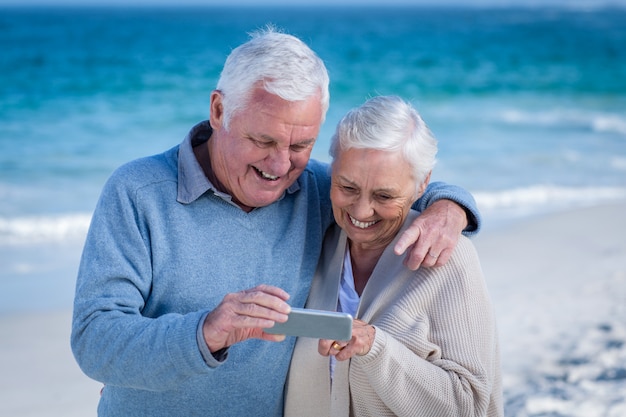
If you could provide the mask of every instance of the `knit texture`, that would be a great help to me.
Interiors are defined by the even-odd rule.
[[[177,203],[177,158],[179,150],[178,146],[164,154],[132,162],[116,171],[106,185],[94,214],[82,257],[76,288],[72,342],[74,354],[83,371],[89,376],[106,384],[98,409],[100,416],[169,416],[211,415],[228,416],[257,415],[282,416],[282,392],[295,338],[279,343],[250,340],[230,347],[226,361],[212,368],[203,359],[196,340],[196,331],[204,314],[216,307],[225,295],[264,283],[281,287],[290,294],[290,305],[303,307],[320,251],[324,232],[333,219],[328,199],[329,183],[326,165],[312,162],[298,180],[299,190],[286,195],[275,204],[246,213],[209,192],[189,204]]]
[[[286,416],[348,416],[346,409],[334,404],[350,393],[350,416],[411,416],[415,417],[468,416],[503,416],[498,344],[495,319],[477,254],[470,240],[462,236],[447,265],[437,268],[420,268],[416,273],[402,266],[402,259],[393,254],[391,243],[380,259],[362,295],[357,317],[376,326],[376,336],[369,354],[345,362],[346,372],[336,372],[331,389],[328,374],[328,360],[317,353],[317,340],[300,338],[297,343],[292,362],[286,392]],[[342,231],[329,232],[307,305],[311,308],[334,309],[346,239]],[[418,214],[412,212],[404,227]],[[322,385],[306,384],[307,379]]]
[[[88,376],[105,384],[98,410],[100,416],[281,416],[283,412],[283,388],[295,340],[291,337],[280,343],[249,340],[230,347],[223,362],[204,358],[196,336],[203,317],[217,306],[227,293],[240,291],[263,283],[280,287],[290,294],[289,303],[296,308],[304,305],[321,250],[324,233],[333,221],[329,197],[330,180],[327,165],[312,160],[297,181],[277,202],[247,213],[209,190],[207,180],[193,155],[191,144],[206,141],[211,133],[207,121],[194,127],[183,143],[161,154],[131,162],[116,170],[106,184],[92,218],[78,273],[72,328],[72,350],[80,367]],[[462,190],[440,184],[430,186],[427,192],[434,200],[438,193],[453,194],[469,209],[476,211],[471,196]]]

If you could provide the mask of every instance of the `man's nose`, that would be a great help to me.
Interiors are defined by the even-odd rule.
[[[269,167],[272,175],[281,176],[286,175],[289,171],[292,165],[291,160],[291,153],[289,148],[284,149],[278,148],[274,148],[271,152],[269,156]]]

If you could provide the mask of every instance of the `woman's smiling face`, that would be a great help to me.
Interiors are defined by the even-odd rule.
[[[347,234],[352,243],[368,249],[386,247],[394,238],[401,227],[412,205],[423,189],[418,193],[415,180],[412,178],[410,165],[399,152],[352,148],[339,152],[333,163],[331,191],[332,206],[336,222]]]

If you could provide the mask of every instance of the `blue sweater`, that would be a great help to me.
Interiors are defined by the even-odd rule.
[[[98,410],[101,416],[282,416],[283,388],[295,340],[292,336],[279,343],[249,340],[230,347],[225,359],[219,361],[206,354],[206,346],[198,345],[197,332],[206,313],[216,307],[225,295],[264,283],[282,288],[291,295],[290,304],[296,308],[304,305],[320,252],[324,233],[333,221],[329,195],[330,180],[327,165],[313,160],[294,185],[275,203],[246,213],[229,201],[228,196],[215,194],[193,155],[192,142],[211,136],[207,122],[193,128],[182,144],[162,154],[134,161],[118,169],[106,183],[94,214],[84,248],[77,280],[72,331],[72,349],[79,365],[88,376],[105,384]],[[416,206],[419,211],[434,199],[449,198],[462,203],[479,220],[473,198],[461,188],[433,183]]]

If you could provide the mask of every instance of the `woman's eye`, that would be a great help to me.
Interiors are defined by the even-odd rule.
[[[342,187],[345,192],[351,193],[356,192],[356,188],[355,188],[351,186],[344,186]]]

